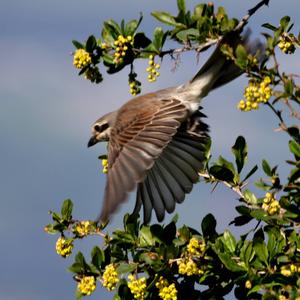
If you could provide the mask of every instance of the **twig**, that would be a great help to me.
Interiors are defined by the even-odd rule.
[[[300,120],[300,115],[290,103],[287,99],[284,101],[284,102],[289,109],[291,113],[291,116],[299,120]]]
[[[268,6],[270,0],[261,0],[257,5],[252,8],[248,10],[248,14],[244,16],[237,26],[235,27],[234,31],[242,31],[244,27],[248,22],[249,18],[254,14],[255,14],[257,10],[261,8],[261,7],[265,5]]]
[[[273,107],[273,105],[268,102],[266,104],[275,114],[279,119],[280,121],[279,125],[280,127],[283,131],[287,131],[287,127],[281,115],[281,111],[277,110]]]
[[[239,195],[240,198],[244,199],[244,196],[241,189],[243,187],[238,186],[234,186],[229,183],[225,181],[219,180],[214,177],[211,175],[207,173],[203,173],[199,172],[198,174],[202,177],[207,179],[211,179],[222,183],[226,186],[230,188],[232,190]]]

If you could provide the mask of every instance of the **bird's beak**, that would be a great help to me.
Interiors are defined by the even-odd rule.
[[[95,136],[92,136],[89,141],[87,145],[89,147],[90,147],[98,143],[98,141]]]

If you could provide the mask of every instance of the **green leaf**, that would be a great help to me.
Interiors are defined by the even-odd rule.
[[[267,246],[269,253],[271,259],[281,253],[282,253],[283,250],[286,244],[285,240],[280,231],[278,228],[271,226],[266,226],[264,229],[264,230],[267,234],[268,235]]]
[[[175,17],[170,14],[166,12],[155,11],[151,13],[151,15],[161,22],[165,23],[165,24],[177,27],[178,26],[184,26],[183,24],[179,23],[176,22]]]
[[[179,31],[176,35],[177,38],[181,41],[185,42],[189,40],[194,40],[198,38],[199,38],[200,35],[199,30],[198,30],[194,28],[190,28],[188,29]]]
[[[61,210],[61,214],[63,219],[70,221],[72,217],[73,204],[71,200],[69,199],[65,199],[67,200],[64,200]]]
[[[207,214],[203,219],[201,224],[202,232],[204,237],[213,237],[217,235],[216,230],[216,225],[217,225],[215,217],[211,214]]]
[[[91,250],[92,263],[96,268],[100,270],[101,268],[102,263],[106,260],[105,259],[104,251],[97,246],[96,246]]]
[[[225,230],[223,234],[224,242],[226,246],[232,254],[233,252],[234,254],[236,247],[236,242],[235,238],[229,230]]]
[[[176,236],[176,226],[174,222],[170,222],[163,230],[163,241],[167,244],[171,244],[173,240]]]
[[[264,241],[260,239],[256,240],[254,238],[254,242],[253,247],[255,252],[257,256],[261,261],[267,265],[268,265],[268,261],[267,263],[268,257],[268,251],[267,247],[264,242]]]
[[[243,182],[244,182],[249,178],[258,170],[258,166],[256,164],[249,172],[242,181]]]
[[[293,94],[294,87],[294,83],[293,80],[291,80],[287,79],[284,83],[284,88],[285,92],[287,95],[288,96],[292,96]]]
[[[122,32],[120,26],[113,20],[111,19],[104,22],[104,27],[106,27],[110,29],[114,34],[117,37],[122,34]]]
[[[158,51],[158,54],[163,46],[165,40],[165,36],[163,31],[161,27],[156,27],[154,31],[154,36],[153,41],[152,43],[157,53]]]
[[[147,246],[151,246],[155,244],[155,238],[153,236],[149,226],[147,226],[143,225],[140,230],[139,233],[139,238],[140,244],[142,247]]]
[[[186,10],[186,5],[185,0],[177,0],[177,4],[179,12],[183,14],[185,14]]]
[[[93,35],[89,36],[89,37],[86,42],[86,51],[92,53],[97,46],[97,43],[96,38]]]
[[[149,45],[151,44],[151,40],[148,38],[147,38],[145,34],[141,32],[137,33],[134,37],[134,48],[145,48]]]
[[[243,193],[245,199],[247,203],[255,205],[259,202],[258,201],[256,197],[250,190],[246,189]]]
[[[77,286],[75,294],[75,298],[76,300],[80,300],[83,296],[83,294],[81,294],[81,293],[78,287]]]
[[[84,265],[86,264],[83,254],[79,251],[76,255],[75,258],[75,262],[83,266]]]
[[[111,27],[106,27],[104,26],[102,30],[102,33],[101,34],[103,39],[106,43],[111,45],[112,44],[114,43],[116,37],[114,33],[113,35],[113,31],[109,28]]]
[[[53,224],[49,224],[44,227],[44,231],[49,234],[56,234],[60,231],[57,231],[55,228],[54,230],[54,226]]]
[[[284,31],[286,30],[288,26],[290,21],[290,17],[288,16],[283,17],[280,21],[280,24]]]
[[[266,160],[264,160],[262,161],[262,165],[263,171],[264,171],[266,175],[271,176],[273,175],[271,169],[270,165],[269,164]]]
[[[245,263],[246,266],[249,266],[250,262],[251,262],[255,255],[254,248],[253,250],[252,242],[246,240],[243,245],[241,249],[240,256],[241,260]]]
[[[234,220],[229,223],[229,225],[235,224],[233,225],[237,226],[242,226],[250,222],[253,218],[249,216],[243,215],[241,216],[235,217]]]
[[[236,261],[232,259],[232,255],[227,253],[217,252],[217,254],[220,259],[227,269],[233,272],[245,272],[245,268],[237,263]]]
[[[234,181],[234,174],[231,170],[224,166],[217,165],[213,165],[209,170],[210,174],[212,174],[215,178],[219,180],[228,182],[233,183]]]
[[[77,262],[73,263],[69,268],[68,266],[68,271],[73,272],[71,273],[75,273],[77,274],[83,272],[84,268],[83,267],[80,263],[75,263]]]
[[[75,40],[72,40],[72,44],[74,45],[76,49],[83,49],[84,47],[81,43]]]
[[[262,23],[262,27],[269,29],[273,31],[276,31],[277,29],[278,28],[268,23],[264,23],[263,25]]]
[[[239,44],[235,50],[237,59],[236,62],[238,65],[239,66],[243,69],[247,66],[247,62],[248,60],[247,58],[248,54],[245,48],[245,47],[240,44]]]
[[[141,22],[143,17],[142,18],[142,14],[139,20],[132,20],[130,21],[126,24],[124,32],[127,37],[129,35],[133,36],[138,27]]]
[[[289,142],[289,147],[290,151],[294,154],[296,158],[300,158],[300,147],[299,143],[295,142],[297,141],[291,140]]]
[[[107,42],[109,44],[113,44],[114,42],[118,37],[118,36],[122,34],[119,25],[117,24],[112,20],[109,20],[103,23],[103,25],[102,36],[106,43]]]
[[[126,263],[120,263],[118,267],[117,266],[117,271],[119,275],[124,274],[132,272],[136,270],[137,268],[137,264],[133,263],[130,264]]]
[[[247,160],[247,146],[246,141],[243,136],[239,136],[236,140],[235,143],[232,148],[232,151],[235,157],[238,173],[240,173],[243,167]]]

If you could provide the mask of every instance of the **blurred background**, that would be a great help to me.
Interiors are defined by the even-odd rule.
[[[74,299],[75,283],[66,269],[74,257],[64,260],[55,253],[56,236],[50,236],[43,232],[44,225],[51,222],[48,210],[59,210],[63,199],[71,198],[75,204],[74,217],[80,219],[95,219],[101,207],[105,180],[97,155],[105,153],[105,144],[87,150],[87,144],[90,134],[90,126],[98,117],[117,108],[131,98],[127,82],[128,68],[112,77],[104,73],[104,82],[96,86],[78,75],[72,64],[72,38],[83,42],[91,33],[99,38],[102,21],[111,18],[116,20],[138,18],[139,12],[143,12],[144,20],[140,28],[152,37],[153,27],[159,24],[149,15],[152,10],[166,10],[176,13],[176,1],[114,0],[107,1],[95,0],[53,0],[35,1],[1,0],[0,21],[0,133],[1,140],[0,153],[0,190],[1,194],[0,229],[1,244],[0,251],[0,300],[28,299],[33,300]],[[272,165],[278,164],[280,174],[287,176],[285,161],[288,157],[287,138],[283,133],[273,131],[279,126],[276,117],[264,106],[257,112],[242,113],[236,109],[237,102],[241,99],[247,79],[243,76],[233,82],[211,93],[202,103],[211,131],[213,160],[221,154],[228,159],[232,159],[230,148],[238,135],[244,135],[248,141],[249,155],[248,171],[256,164],[260,165],[263,158],[268,158]],[[220,185],[212,193],[212,186],[200,182],[176,210],[180,217],[179,224],[187,223],[196,228],[200,228],[202,218],[208,213],[212,213],[218,221],[218,231],[228,228],[238,236],[242,230],[228,225],[235,215],[234,208],[237,204],[236,194]],[[173,65],[168,57],[163,61],[161,76],[156,83],[146,82],[146,59],[135,66],[142,84],[143,93],[183,83],[191,78],[209,54],[200,54],[199,64],[194,54],[185,53],[181,57],[181,63],[175,72],[171,71]],[[249,23],[255,39],[263,30],[260,25],[268,21],[276,26],[282,16],[290,15],[295,23],[294,31],[297,35],[300,27],[299,13],[300,3],[296,0],[271,0],[269,8],[265,7],[252,17]],[[214,2],[215,6],[224,5],[230,16],[240,18],[259,1],[246,1],[226,0]],[[280,65],[290,72],[299,73],[300,51],[293,56],[280,55]],[[114,217],[108,229],[112,230],[121,226],[123,213],[132,211],[134,204],[134,194]],[[80,250],[87,254],[100,239],[93,238],[77,242],[74,250]],[[98,285],[97,291],[88,299],[111,299],[113,294],[107,292]],[[185,0],[190,10],[199,1]],[[258,171],[254,179],[263,175]]]

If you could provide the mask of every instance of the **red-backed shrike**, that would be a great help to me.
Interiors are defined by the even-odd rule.
[[[102,211],[98,220],[104,222],[108,220],[122,202],[126,200],[128,193],[137,187],[136,207],[133,212],[138,212],[143,204],[145,224],[150,221],[152,209],[155,211],[158,221],[162,221],[166,210],[169,214],[174,211],[176,203],[183,202],[185,195],[191,191],[194,183],[198,180],[198,173],[205,161],[205,151],[210,140],[208,134],[208,127],[200,118],[204,116],[198,108],[202,98],[206,96],[211,90],[229,82],[243,73],[231,60],[226,58],[220,49],[222,45],[227,44],[234,49],[241,43],[253,54],[261,45],[256,42],[251,45],[245,37],[244,41],[235,31],[224,37],[218,44],[212,55],[192,80],[180,86],[168,88],[136,97],[126,103],[116,111],[107,114],[97,120],[92,127],[92,136],[88,144],[89,147],[101,141],[108,141],[108,172]]]

